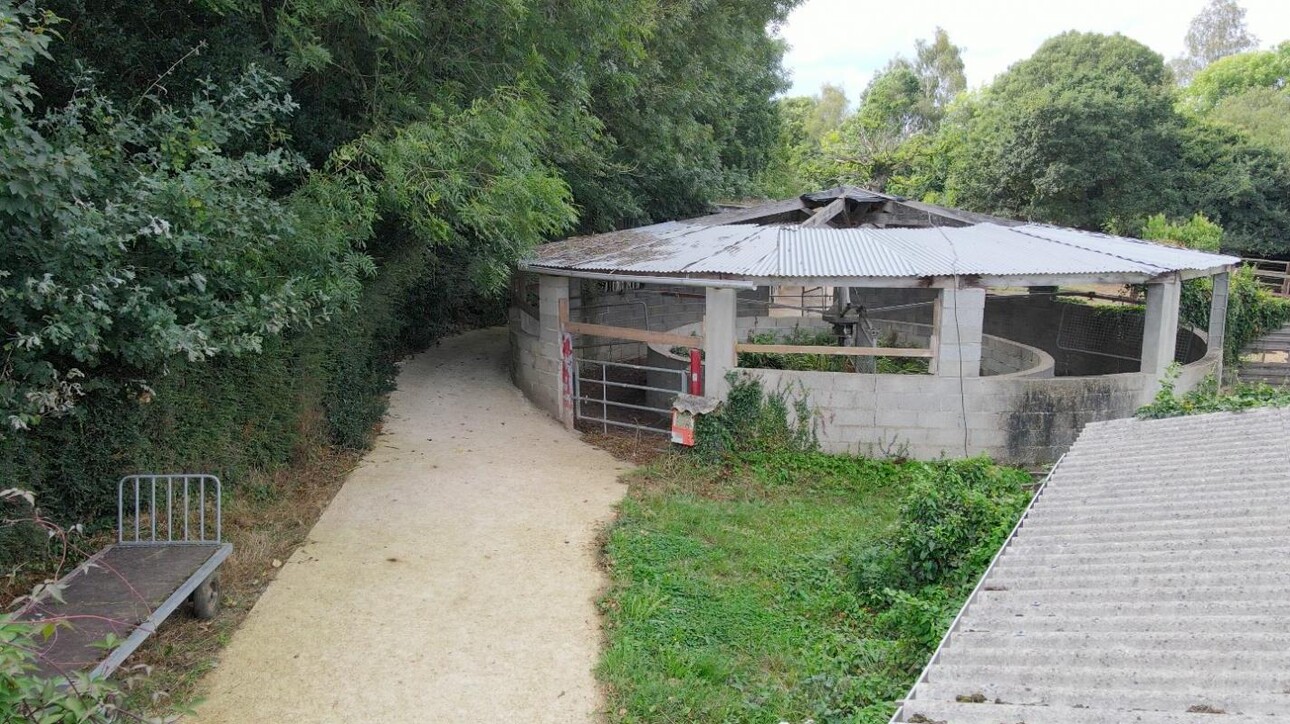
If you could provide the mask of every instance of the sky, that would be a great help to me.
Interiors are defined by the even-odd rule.
[[[791,47],[784,60],[793,84],[790,95],[812,95],[826,82],[842,85],[853,102],[858,99],[874,72],[899,53],[912,58],[915,39],[932,37],[937,24],[946,29],[952,42],[962,47],[969,88],[981,87],[1012,64],[1031,55],[1045,39],[1068,30],[1123,33],[1146,44],[1169,59],[1180,54],[1189,23],[1207,0],[982,0],[904,0],[880,3],[869,0],[807,0],[793,12],[780,32]],[[1290,0],[1242,0],[1248,26],[1264,47],[1290,38]]]

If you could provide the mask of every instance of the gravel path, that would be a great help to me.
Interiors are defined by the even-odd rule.
[[[596,560],[595,536],[626,489],[616,479],[626,465],[585,444],[525,401],[508,379],[505,330],[482,330],[453,338],[404,364],[383,434],[315,526],[307,543],[287,562],[232,639],[206,683],[207,700],[196,709],[199,722],[596,722],[602,702],[593,673],[601,637],[594,600],[603,582]]]

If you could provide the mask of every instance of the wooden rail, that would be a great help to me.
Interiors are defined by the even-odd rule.
[[[684,335],[631,328],[589,323],[575,322],[570,321],[567,300],[560,300],[558,309],[560,322],[564,330],[570,333],[633,341],[653,344],[702,349],[704,337],[695,335]]]
[[[1290,297],[1290,261],[1258,259],[1249,258],[1241,260],[1243,264],[1252,268],[1256,279],[1259,284],[1276,295]]]
[[[923,358],[930,358],[934,356],[931,349],[913,348],[816,346],[817,345],[786,345],[741,343],[736,345],[736,352],[783,354],[812,354],[846,356],[869,356]]]

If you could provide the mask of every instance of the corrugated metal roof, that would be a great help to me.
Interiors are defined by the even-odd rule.
[[[1007,227],[985,222],[964,227],[855,229],[668,223],[548,244],[538,248],[529,262],[530,267],[641,274],[733,275],[743,277],[919,277],[964,274],[991,276],[1099,274],[1142,274],[1145,278],[1172,271],[1212,269],[1239,262],[1238,258],[1166,246],[1138,240],[1035,224]]]
[[[1287,461],[1290,409],[1268,409],[1153,420],[1091,421],[1054,471],[966,604],[892,722],[991,722],[1074,723],[1261,722],[1290,721],[1290,613],[1286,593],[1290,580],[1285,552],[1290,546],[1290,465]]]

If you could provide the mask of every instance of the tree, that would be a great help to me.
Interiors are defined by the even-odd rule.
[[[919,78],[923,101],[920,111],[923,119],[922,130],[933,130],[939,123],[949,103],[966,88],[965,67],[961,56],[962,48],[953,44],[945,30],[937,26],[932,42],[917,39],[913,69]]]
[[[821,88],[820,93],[814,97],[811,112],[806,121],[804,130],[807,136],[818,143],[829,133],[837,130],[848,114],[849,102],[843,89],[836,85],[825,83]]]
[[[1247,133],[1257,143],[1290,155],[1290,42],[1283,42],[1274,49],[1237,54],[1216,61],[1199,72],[1182,92],[1181,105],[1185,110],[1197,113],[1210,120],[1228,123]]]
[[[258,353],[268,339],[323,321],[356,304],[361,276],[371,270],[370,260],[353,250],[344,232],[372,223],[370,199],[361,191],[338,208],[314,194],[325,182],[308,174],[301,158],[276,145],[273,126],[295,109],[277,81],[253,66],[232,83],[208,86],[184,102],[163,106],[155,95],[123,108],[86,86],[67,106],[35,114],[36,89],[24,70],[47,50],[55,17],[0,5],[0,39],[11,52],[0,58],[0,103],[6,121],[0,128],[0,262],[0,310],[6,362],[0,372],[0,417],[9,430],[27,429],[45,415],[66,412],[86,390],[125,383],[142,393],[167,362],[179,357],[190,361]],[[301,185],[299,197],[274,196],[271,185],[291,179]]]
[[[1255,89],[1265,89],[1290,93],[1290,40],[1270,50],[1246,52],[1219,59],[1198,72],[1181,94],[1181,100],[1187,108],[1203,113],[1212,109],[1225,99]]]
[[[1207,114],[1210,119],[1226,123],[1244,131],[1252,141],[1278,151],[1290,158],[1290,92],[1267,88],[1254,88],[1239,94],[1224,98]]]
[[[1185,221],[1171,221],[1162,213],[1155,214],[1147,218],[1142,227],[1140,238],[1148,240],[1160,241],[1187,248],[1210,252],[1216,252],[1220,249],[1224,230],[1206,217],[1203,213],[1198,212]]]
[[[1184,40],[1185,50],[1184,55],[1174,60],[1172,64],[1179,81],[1185,85],[1200,70],[1219,59],[1256,48],[1259,39],[1248,31],[1245,19],[1246,10],[1235,0],[1210,0],[1209,4],[1192,20]]]
[[[919,77],[907,61],[898,58],[872,79],[864,94],[859,110],[841,128],[835,143],[826,152],[844,165],[846,180],[866,185],[877,190],[883,190],[896,169],[895,154],[903,142],[920,129],[925,119],[922,113],[924,97]]]
[[[984,92],[969,101],[959,118],[961,142],[946,178],[946,200],[983,211],[1095,229],[1112,217],[1140,218],[1161,207],[1161,189],[1171,188],[1177,151],[1177,127],[1168,75],[1161,56],[1128,37],[1069,32],[1047,40],[1032,57],[1014,65]]]

